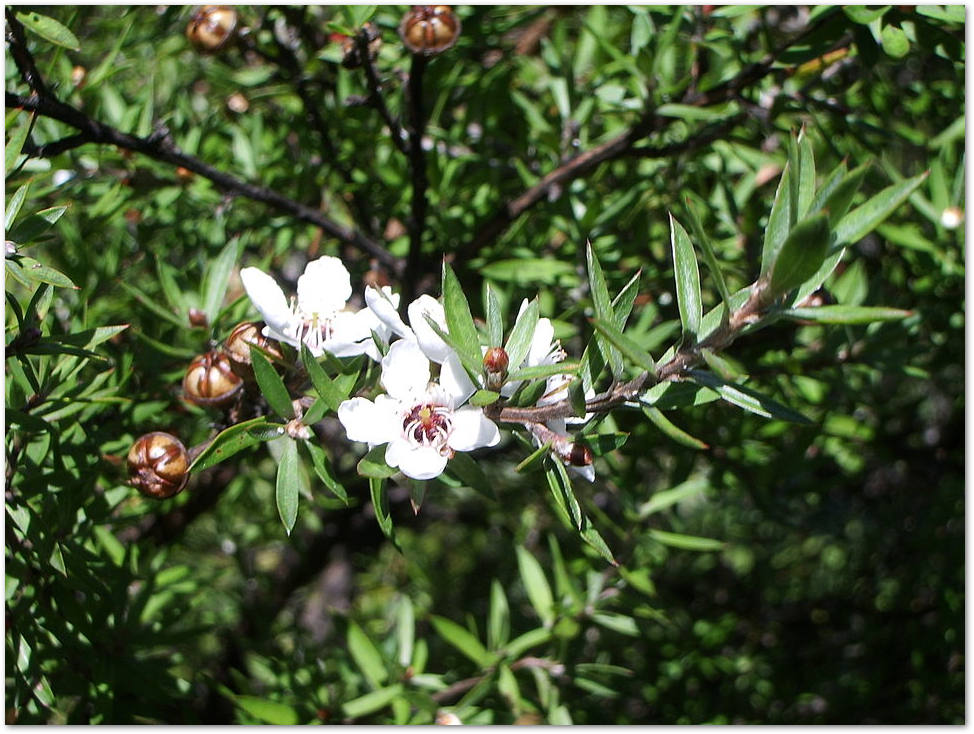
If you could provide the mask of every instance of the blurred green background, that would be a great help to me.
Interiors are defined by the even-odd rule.
[[[431,723],[445,710],[470,723],[620,723],[955,724],[964,722],[964,229],[949,218],[964,207],[964,10],[959,6],[760,7],[732,6],[455,6],[463,28],[456,46],[427,64],[424,95],[430,206],[423,239],[428,272],[411,287],[438,295],[440,257],[451,259],[479,318],[485,281],[500,291],[511,321],[522,298],[536,296],[569,353],[577,356],[591,334],[584,247],[590,240],[614,294],[642,270],[629,335],[658,357],[679,335],[667,214],[685,223],[692,202],[733,290],[751,283],[790,135],[802,128],[813,143],[820,181],[845,159],[850,169],[871,160],[858,201],[904,178],[931,172],[909,201],[851,250],[825,287],[835,303],[907,308],[905,320],[864,326],[776,325],[736,342],[727,353],[755,385],[813,420],[809,426],[767,420],[721,401],[678,407],[667,416],[710,448],[696,451],[669,439],[638,411],[612,413],[602,428],[629,434],[625,445],[596,459],[597,480],[574,491],[622,566],[612,567],[561,523],[542,472],[514,472],[529,450],[513,439],[478,457],[495,486],[496,502],[445,480],[429,482],[422,510],[412,513],[408,485],[393,482],[389,501],[402,554],[379,531],[356,453],[332,415],[315,427],[351,505],[336,500],[314,476],[289,538],[274,507],[275,445],[260,445],[199,474],[179,497],[159,504],[126,485],[124,458],[135,437],[168,430],[190,445],[206,440],[222,417],[184,402],[179,387],[187,363],[253,313],[235,272],[248,264],[271,270],[290,289],[309,258],[338,254],[350,269],[357,298],[370,277],[396,277],[356,249],[267,204],[225,193],[203,176],[108,145],[87,144],[46,159],[18,154],[23,135],[39,146],[76,133],[64,124],[15,109],[9,93],[30,94],[7,48],[7,203],[23,190],[19,213],[6,229],[18,252],[69,277],[14,277],[8,245],[6,332],[6,713],[8,723]],[[144,138],[165,128],[178,148],[221,171],[280,193],[384,244],[397,257],[408,253],[411,168],[370,105],[364,71],[342,67],[341,34],[369,18],[371,7],[239,7],[250,46],[202,56],[186,40],[187,6],[13,8],[49,93],[100,122]],[[497,213],[558,166],[632,129],[649,110],[656,122],[630,150],[557,187],[493,238],[477,239]],[[406,115],[402,79],[411,66],[395,30],[407,6],[381,6],[371,17],[384,43],[375,63],[392,116]],[[771,69],[716,104],[692,107],[685,100],[735,79],[771,54]],[[237,261],[225,299],[215,302],[208,284],[221,254]],[[31,12],[56,19],[78,42],[56,37]],[[190,308],[209,309],[207,326],[190,325]],[[703,270],[705,309],[720,298]]]

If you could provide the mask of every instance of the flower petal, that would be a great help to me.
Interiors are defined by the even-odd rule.
[[[269,330],[275,333],[276,338],[287,337],[284,341],[291,338],[293,315],[283,291],[273,278],[257,268],[249,267],[241,270],[240,274],[241,280],[250,299],[266,323]]]
[[[365,300],[368,308],[382,324],[400,337],[409,338],[415,338],[413,332],[403,321],[397,311],[400,299],[399,294],[393,294],[389,286],[384,286],[380,291],[368,285],[365,289]]]
[[[496,424],[485,416],[482,409],[478,407],[465,406],[453,412],[452,421],[453,429],[449,437],[448,444],[453,450],[468,451],[481,447],[496,445],[500,440],[500,433]]]
[[[416,343],[410,340],[403,339],[393,343],[388,353],[382,360],[381,383],[389,395],[399,400],[408,401],[419,393],[425,392],[430,380],[430,362]]]
[[[442,364],[439,380],[439,384],[450,397],[451,401],[450,407],[457,407],[461,405],[476,391],[476,387],[467,374],[455,352],[451,350]]]
[[[443,472],[449,458],[443,455],[433,446],[415,446],[404,440],[396,440],[389,443],[385,455],[386,463],[393,467],[398,467],[406,476],[419,480],[426,480],[434,478]]]
[[[553,346],[554,328],[551,322],[548,318],[540,318],[537,323],[528,355],[526,361],[528,366],[536,366],[555,362],[551,358],[553,351]]]
[[[443,306],[435,299],[428,295],[422,295],[411,303],[407,309],[410,324],[423,351],[431,361],[441,364],[453,350],[432,330],[423,315],[428,314],[440,327],[446,333],[447,329]]]
[[[366,442],[371,446],[389,442],[399,436],[398,402],[384,395],[379,395],[374,402],[360,397],[352,398],[341,403],[338,410],[338,417],[346,431],[349,440]]]
[[[325,256],[308,263],[303,274],[298,278],[297,289],[298,305],[301,311],[307,314],[318,314],[329,315],[343,309],[352,292],[349,272],[338,257]]]

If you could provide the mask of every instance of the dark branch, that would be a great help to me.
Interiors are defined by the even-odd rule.
[[[118,130],[95,120],[78,109],[47,96],[23,96],[6,90],[6,106],[33,111],[69,125],[81,131],[87,142],[110,145],[140,153],[159,161],[186,168],[208,179],[224,190],[263,203],[303,221],[319,227],[331,236],[374,257],[399,274],[402,270],[402,262],[378,243],[356,230],[343,227],[317,210],[288,198],[271,189],[244,182],[179,150],[166,132],[155,133],[145,139]],[[81,143],[73,138],[71,145],[76,148]]]
[[[25,84],[31,89],[39,94],[43,95],[47,93],[46,86],[33,58],[27,47],[23,26],[16,17],[15,13],[8,8],[6,12],[6,19],[10,30],[7,37],[11,54]]]
[[[408,146],[405,133],[400,125],[391,114],[383,96],[377,72],[369,51],[369,43],[371,39],[368,28],[364,26],[354,38],[357,53],[366,76],[366,80],[369,92],[369,102],[379,113],[389,130],[394,144],[405,155],[409,154]]]
[[[422,143],[426,123],[423,105],[423,81],[428,59],[420,54],[414,54],[408,83],[409,139],[408,152],[411,170],[411,213],[409,221],[409,232],[410,244],[402,286],[402,303],[404,307],[410,303],[414,295],[423,259],[423,239],[428,203],[426,194],[428,183],[425,154]]]

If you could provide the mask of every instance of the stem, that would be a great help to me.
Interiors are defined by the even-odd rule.
[[[407,89],[409,112],[409,141],[408,152],[412,176],[411,215],[409,221],[410,246],[407,257],[402,285],[401,308],[406,308],[415,295],[416,281],[423,258],[422,246],[428,203],[426,194],[428,183],[425,158],[422,143],[426,123],[423,106],[423,80],[428,61],[426,57],[420,54],[413,54],[411,70]]]
[[[382,91],[377,72],[370,54],[368,46],[370,40],[370,34],[366,28],[362,28],[355,37],[356,49],[365,74],[369,93],[369,102],[379,113],[389,130],[394,144],[405,155],[409,154],[408,147],[402,127],[393,117],[386,104]]]

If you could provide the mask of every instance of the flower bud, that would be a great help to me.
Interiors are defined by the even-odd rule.
[[[461,23],[450,7],[446,5],[415,5],[403,18],[399,27],[399,32],[403,42],[412,53],[428,56],[434,56],[452,47],[460,35]]]
[[[205,312],[196,308],[189,308],[187,314],[190,325],[194,327],[208,327],[208,319]]]
[[[215,53],[224,48],[234,36],[238,25],[238,18],[236,10],[232,6],[220,5],[203,5],[193,15],[187,27],[186,32],[187,37],[196,50],[202,53]]]
[[[593,460],[593,455],[591,449],[585,444],[578,442],[573,442],[568,453],[568,463],[573,466],[580,467],[592,465]]]
[[[221,407],[229,404],[243,387],[243,379],[233,372],[230,360],[226,354],[212,350],[195,358],[191,363],[184,377],[183,388],[186,398],[195,404],[208,407]]]
[[[456,714],[451,712],[439,711],[436,716],[435,723],[437,725],[462,725],[462,721]]]
[[[962,209],[956,206],[952,206],[944,209],[941,214],[940,219],[941,225],[947,229],[954,230],[963,222],[964,217],[964,213]]]
[[[190,460],[184,445],[176,437],[164,432],[152,432],[139,437],[129,451],[127,460],[130,483],[145,496],[154,499],[166,499],[179,493],[188,482]]]
[[[259,325],[251,322],[243,322],[235,327],[225,342],[226,355],[229,359],[231,368],[235,374],[247,381],[254,380],[250,351],[250,346],[254,345],[278,359],[283,359],[282,354],[273,341],[264,336]]]
[[[486,352],[483,358],[483,364],[486,375],[486,387],[490,390],[497,391],[503,386],[508,374],[509,360],[507,352],[502,347],[491,347]]]

